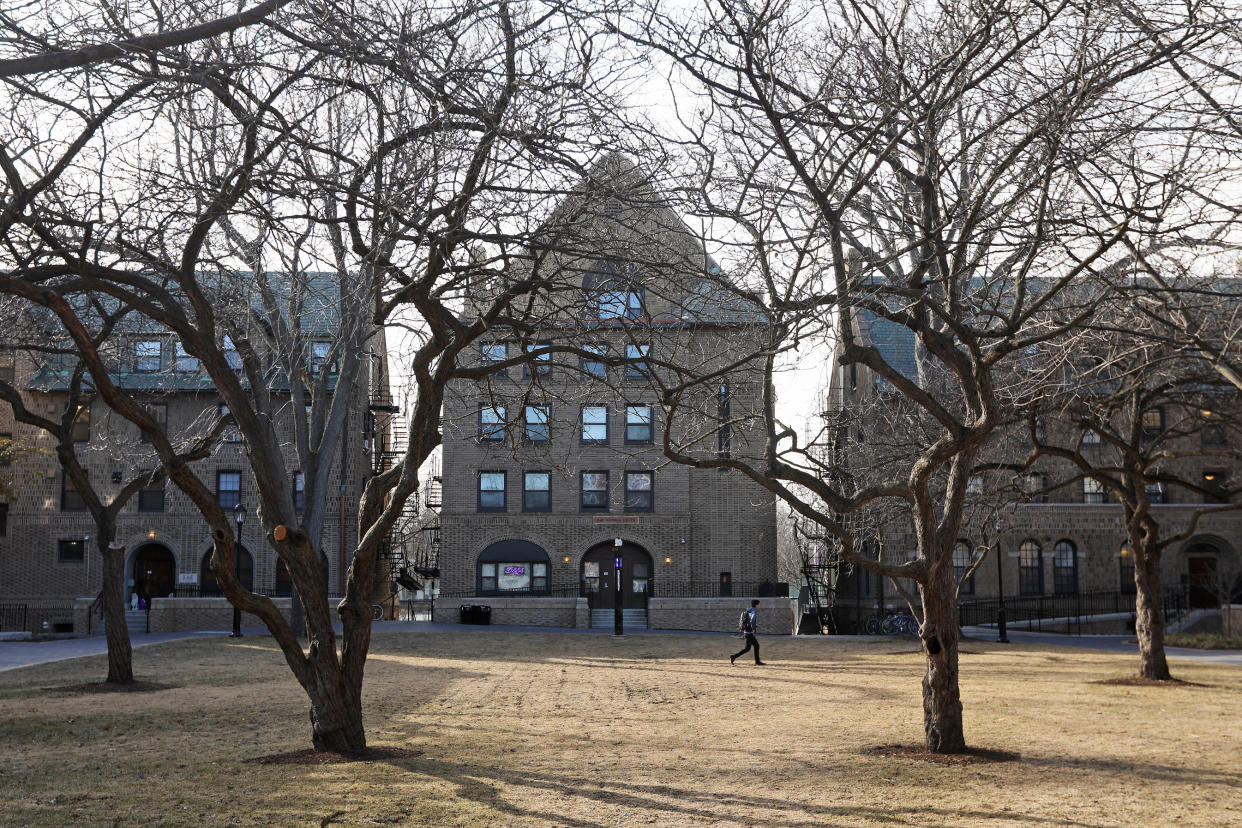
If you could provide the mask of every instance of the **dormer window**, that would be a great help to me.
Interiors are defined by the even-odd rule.
[[[586,273],[582,282],[590,315],[601,320],[626,319],[636,319],[643,315],[644,297],[642,288],[636,281],[636,267],[613,262],[596,262],[596,271]]]
[[[152,373],[161,371],[162,353],[162,344],[159,339],[141,340],[136,343],[135,350],[135,372]]]

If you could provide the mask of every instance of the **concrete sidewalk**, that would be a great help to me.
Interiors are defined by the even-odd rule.
[[[1064,646],[1102,651],[1137,655],[1139,651],[1133,634],[1121,635],[1069,635],[1011,630],[1006,633],[1011,642],[1017,644],[1038,644]],[[1165,647],[1166,658],[1191,661],[1210,662],[1242,666],[1242,650],[1206,650],[1172,647]],[[995,642],[997,634],[995,628],[981,627],[964,627],[962,631],[963,640],[967,638]]]

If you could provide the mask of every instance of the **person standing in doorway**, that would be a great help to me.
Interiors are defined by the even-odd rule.
[[[756,636],[758,624],[758,610],[761,602],[755,598],[751,603],[751,608],[743,611],[739,620],[739,632],[744,633],[746,646],[740,651],[730,656],[731,664],[735,663],[736,659],[752,649],[753,646],[755,664],[761,666],[766,664],[760,658],[760,652],[759,643]]]

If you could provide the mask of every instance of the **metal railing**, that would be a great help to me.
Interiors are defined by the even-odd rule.
[[[1036,631],[1051,631],[1081,634],[1083,624],[1091,622],[1097,616],[1113,614],[1134,614],[1136,597],[1132,591],[1108,590],[1059,595],[1019,596],[1005,597],[1003,602],[1008,627]],[[996,623],[1001,601],[996,597],[959,602],[959,622],[961,626],[991,625]],[[1185,588],[1176,587],[1162,592],[1162,609],[1166,621],[1176,619],[1189,610],[1188,594]]]
[[[771,597],[789,597],[789,586],[786,582],[756,581],[738,581],[722,582],[718,580],[709,580],[673,581],[657,579],[652,581],[651,597],[727,598],[749,599]]]
[[[191,585],[180,584],[175,586],[172,596],[153,596],[157,598],[165,597],[188,598],[225,598],[223,591],[218,587],[206,587],[197,584]],[[281,591],[274,589],[253,589],[254,594],[270,597],[291,597],[288,590]]]
[[[28,615],[28,606],[24,604],[0,604],[0,631],[11,632],[27,631]]]

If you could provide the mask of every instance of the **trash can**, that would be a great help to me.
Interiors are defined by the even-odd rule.
[[[476,606],[464,604],[460,606],[460,624],[471,624],[476,623],[475,618],[477,617],[475,612]]]
[[[473,607],[477,613],[475,623],[482,625],[490,625],[491,619],[491,607],[484,605]]]

